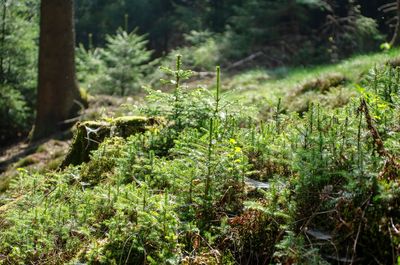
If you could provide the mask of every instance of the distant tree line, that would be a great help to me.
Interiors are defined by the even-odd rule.
[[[242,51],[233,55],[240,57],[255,51],[268,49],[277,50],[289,56],[295,51],[307,59],[311,55],[318,61],[343,57],[355,52],[363,52],[379,47],[378,43],[389,39],[394,30],[396,12],[383,12],[378,8],[394,0],[245,0],[121,0],[117,1],[95,0],[76,0],[77,16],[77,40],[87,46],[92,43],[97,46],[104,45],[106,35],[114,32],[119,27],[127,27],[128,31],[138,28],[140,34],[148,34],[149,47],[155,51],[154,55],[159,56],[187,43],[183,36],[193,31],[199,32],[204,31],[226,35],[233,48]]]

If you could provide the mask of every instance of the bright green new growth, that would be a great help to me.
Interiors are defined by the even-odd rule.
[[[113,35],[107,35],[106,40],[106,47],[86,50],[81,44],[77,51],[77,62],[78,76],[82,84],[92,93],[100,93],[113,94],[122,96],[129,95],[140,92],[142,79],[155,64],[149,62],[153,51],[149,51],[146,46],[148,42],[145,35],[139,35],[134,31],[129,33],[124,30],[120,29]]]
[[[21,170],[19,177],[13,181],[9,190],[0,200],[0,254],[0,262],[13,264],[30,263],[192,264],[198,262],[209,264],[268,263],[320,264],[341,259],[357,261],[359,257],[373,257],[381,263],[389,264],[396,259],[394,246],[400,239],[392,228],[400,223],[400,199],[398,158],[400,154],[398,126],[400,103],[398,79],[400,69],[377,66],[364,76],[358,95],[341,108],[332,109],[316,104],[310,104],[302,116],[286,112],[279,99],[270,118],[259,122],[235,102],[231,102],[221,90],[220,68],[216,69],[216,90],[186,86],[183,82],[192,72],[183,69],[179,56],[175,69],[163,68],[172,79],[164,82],[171,92],[164,92],[148,88],[148,106],[142,109],[142,113],[153,116],[163,116],[166,120],[165,126],[136,133],[125,139],[117,136],[105,139],[90,155],[90,161],[79,166],[71,166],[60,172],[37,174]],[[266,182],[262,190],[256,189],[249,178]]]
[[[213,145],[216,144],[216,140],[214,138],[215,133],[214,128],[214,123],[217,125],[219,122],[218,115],[219,111],[220,93],[220,68],[219,65],[216,69],[216,84],[215,103],[215,107],[214,114],[210,117],[209,126],[209,132],[208,155],[207,168],[208,166],[207,173],[206,181],[205,185],[204,198],[206,202],[209,200],[211,184],[212,172],[212,161],[213,149]]]

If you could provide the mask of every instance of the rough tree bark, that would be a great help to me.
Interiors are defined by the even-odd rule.
[[[394,33],[392,38],[391,43],[390,41],[391,46],[398,46],[400,43],[400,0],[397,0],[396,3],[396,20],[397,20]]]
[[[1,43],[1,48],[2,52],[4,50],[6,34],[6,24],[7,6],[7,1],[3,1],[2,12],[2,16]],[[0,56],[0,82],[3,82],[4,80],[5,71],[4,70],[4,56],[2,53]]]
[[[75,71],[75,40],[73,0],[41,0],[39,59],[38,93],[37,100],[37,114],[35,124],[32,135],[32,139],[37,139],[42,138],[70,125],[64,122],[73,117],[78,113],[82,99],[78,87]]]

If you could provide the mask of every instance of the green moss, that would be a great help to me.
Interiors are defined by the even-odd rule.
[[[0,194],[4,192],[8,189],[10,183],[11,177],[12,176],[0,176]]]
[[[399,67],[400,67],[400,57],[395,57],[390,59],[385,63],[388,65],[389,65],[394,68]]]
[[[80,87],[79,90],[82,102],[81,102],[85,108],[88,108],[89,104],[89,95],[87,89]]]
[[[38,161],[35,157],[29,156],[27,157],[26,157],[18,161],[14,166],[14,168],[20,168],[24,167],[37,163]]]
[[[309,102],[317,103],[303,115],[271,109],[270,118],[262,122],[245,121],[235,110],[236,105],[230,105],[227,114],[233,114],[229,119],[219,119],[198,129],[189,126],[178,132],[172,125],[150,134],[146,131],[162,124],[162,120],[131,116],[101,121],[81,122],[76,129],[75,141],[78,159],[84,151],[89,160],[79,166],[52,173],[33,173],[28,170],[18,170],[7,192],[0,196],[0,264],[118,264],[122,263],[131,264],[232,264],[242,261],[252,264],[260,263],[301,264],[322,264],[352,257],[357,261],[374,260],[383,264],[393,264],[396,253],[391,251],[400,243],[400,236],[396,234],[400,223],[400,186],[398,176],[386,176],[385,159],[377,154],[365,119],[360,115],[357,102],[335,110],[323,107],[329,102],[337,106],[345,103],[354,89],[350,87],[351,81],[343,85],[336,78],[306,82],[312,78],[293,81],[286,87],[294,89],[305,83],[304,90],[291,103],[293,108],[307,107]],[[378,76],[376,85],[366,82],[365,89],[370,95],[368,105],[376,127],[388,153],[399,159],[399,132],[398,127],[400,102],[396,96],[390,103],[385,100],[389,86],[398,94],[399,88],[393,85],[397,77],[388,71],[381,71]],[[256,194],[242,184],[246,177],[263,176],[268,182],[268,189],[258,190]],[[189,111],[203,112],[191,97],[184,99]],[[50,153],[56,157],[60,154],[50,148],[44,148]],[[162,102],[155,102],[161,113]],[[204,194],[209,180],[211,189]]]
[[[120,137],[114,137],[105,140],[102,144],[100,144],[99,148],[92,153],[91,158],[88,162],[83,164],[81,170],[81,180],[86,183],[93,185],[98,183],[102,180],[106,178],[108,174],[111,174],[115,166],[116,160],[120,157],[122,153],[123,147],[126,143],[124,139]]]
[[[292,93],[298,88],[299,84],[304,84],[318,76],[324,76],[330,73],[337,73],[345,76],[348,81],[344,85],[347,90],[354,90],[354,83],[358,82],[363,74],[376,65],[383,65],[394,58],[400,57],[400,49],[392,49],[387,52],[380,52],[372,54],[360,55],[344,60],[337,64],[322,65],[311,67],[283,68],[275,68],[272,70],[265,69],[251,70],[239,73],[229,77],[230,81],[226,87],[230,90],[234,90],[231,96],[232,100],[239,99],[244,104],[253,105],[258,102],[263,109],[266,104],[275,106],[280,98],[286,98],[286,92]]]
[[[45,152],[46,152],[46,148],[45,145],[41,144],[43,145],[41,145],[36,149],[36,153]]]
[[[63,161],[63,157],[55,157],[57,158],[50,160],[52,161],[47,162],[46,165],[45,170],[50,170],[48,171],[56,170],[60,165]]]
[[[309,91],[316,91],[322,93],[329,91],[332,88],[337,87],[346,83],[347,81],[346,77],[342,74],[335,73],[331,73],[326,75],[325,75],[315,79],[311,80],[308,81],[299,86],[297,90],[295,92],[296,95],[305,93]]]
[[[355,94],[354,90],[350,89],[346,86],[349,81],[343,74],[337,73],[330,73],[304,82],[288,93],[287,97],[283,101],[283,107],[291,112],[295,112],[302,113],[308,110],[310,103],[313,103],[334,108],[340,107],[348,103],[349,99]]]
[[[115,119],[111,122],[112,126],[112,134],[115,135],[123,137],[127,137],[136,133],[141,133],[145,132],[148,128],[148,126],[152,126],[156,123],[155,119],[138,116],[123,116],[125,117],[120,117]]]

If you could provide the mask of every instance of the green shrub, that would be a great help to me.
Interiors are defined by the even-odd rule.
[[[113,35],[107,35],[106,40],[106,47],[87,50],[81,45],[78,50],[77,54],[78,76],[90,92],[95,93],[115,94],[123,96],[140,92],[144,76],[151,70],[155,62],[150,63],[152,52],[146,49],[147,41],[144,36],[137,35],[135,31],[129,33],[120,29]]]
[[[363,99],[354,101],[333,113],[327,112],[319,107],[312,106],[304,118],[303,126],[298,128],[299,135],[298,144],[294,150],[296,154],[292,166],[298,177],[293,179],[294,191],[293,203],[296,205],[295,218],[300,221],[294,226],[292,232],[298,233],[298,239],[310,239],[313,244],[318,244],[319,255],[334,261],[372,258],[382,263],[391,263],[395,258],[390,250],[398,239],[392,232],[388,222],[399,223],[397,208],[399,196],[394,187],[398,185],[399,165],[392,161],[392,157],[398,157],[398,144],[393,140],[398,138],[393,122],[398,115],[398,87],[395,81],[399,71],[385,67],[383,68],[374,68],[366,78],[365,88],[361,89]],[[328,217],[331,221],[326,223]],[[382,198],[393,198],[388,200]]]
[[[32,118],[32,110],[28,107],[25,99],[20,92],[7,85],[2,85],[0,88],[0,116],[2,117],[0,123],[0,143],[6,143],[9,139],[13,139],[24,136],[30,128],[29,127],[30,122],[29,122]]]
[[[17,2],[13,1],[3,1],[1,4],[2,13],[1,24],[2,29],[0,35],[0,114],[1,118],[0,125],[0,145],[7,143],[26,136],[33,122],[33,117],[32,110],[35,104],[36,98],[37,66],[37,54],[38,48],[36,44],[38,33],[37,12],[38,8],[37,1],[22,0]]]
[[[221,52],[220,37],[219,35],[213,34],[207,31],[201,32],[195,31],[191,31],[190,33],[185,35],[185,39],[188,45],[177,49],[169,53],[167,57],[164,61],[168,64],[175,61],[176,56],[179,54],[185,59],[185,66],[191,69],[198,71],[209,71],[215,67],[213,66],[222,64],[223,57]]]
[[[101,80],[106,73],[106,65],[104,60],[102,57],[103,48],[86,49],[82,44],[76,49],[76,60],[77,74],[80,85],[87,89],[91,93],[95,93],[101,89]]]
[[[106,38],[106,47],[103,51],[102,54],[108,68],[107,71],[107,75],[103,81],[104,89],[112,93],[117,93],[122,96],[130,93],[134,93],[140,91],[141,87],[140,83],[143,76],[152,64],[148,64],[152,52],[146,49],[147,40],[145,40],[145,36],[140,36],[133,32],[129,33],[119,29],[115,35],[108,35]]]

